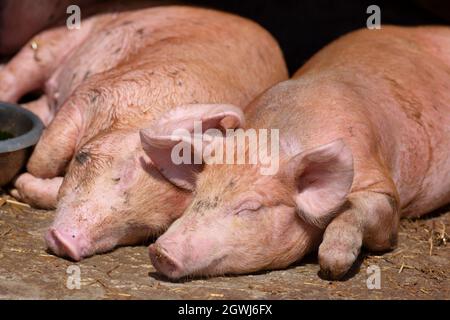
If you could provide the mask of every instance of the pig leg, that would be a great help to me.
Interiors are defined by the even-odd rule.
[[[0,100],[8,102],[16,102],[24,95],[34,90],[43,88],[45,83],[68,54],[85,39],[90,29],[90,25],[87,21],[80,30],[69,30],[65,27],[62,27],[41,33],[32,40],[25,46],[21,50],[5,67],[0,70]]]
[[[389,250],[395,247],[397,238],[397,230],[400,216],[397,203],[394,196],[388,195],[394,193],[384,193],[365,191],[353,193],[349,195],[350,204],[349,208],[333,219],[327,227],[325,231],[322,243],[319,248],[319,262],[322,275],[330,279],[339,279],[343,277],[353,265],[359,254],[362,245],[373,251],[382,251]]]
[[[55,209],[57,202],[57,197],[63,178],[66,168],[72,158],[80,135],[81,115],[77,106],[77,99],[68,100],[61,108],[51,123],[44,131],[28,163],[27,168],[29,172],[19,176],[14,185],[15,189],[11,191],[11,195],[18,199],[38,208],[49,209]]]
[[[45,209],[54,209],[56,206],[59,189],[62,182],[65,169],[72,157],[76,145],[79,132],[79,125],[81,122],[80,115],[77,108],[68,101],[57,114],[54,120],[44,131],[28,163],[27,168],[29,172],[18,177],[14,184],[15,189],[10,192],[12,196],[33,206]]]
[[[89,132],[85,132],[84,127],[86,119],[85,111],[90,110],[89,106],[96,102],[100,110],[107,110],[111,104],[111,97],[107,95],[99,97],[100,84],[113,92],[120,92],[121,89],[108,81],[110,75],[106,73],[97,78],[94,76],[91,78],[92,82],[88,81],[79,86],[76,90],[61,107],[50,124],[44,131],[27,165],[28,172],[36,178],[46,179],[50,179],[64,176],[66,169],[73,157],[81,139],[94,136],[102,127],[97,128],[97,132],[91,127]],[[20,192],[22,197],[26,202],[33,203],[39,203],[41,195],[35,192],[26,193],[29,190],[34,190],[32,186],[27,188],[26,184],[32,180],[29,179],[23,182],[22,186],[17,188]]]
[[[60,109],[51,123],[44,131],[28,163],[27,168],[30,173],[37,177],[46,179],[64,175],[67,166],[71,160],[81,133],[80,128],[83,122],[77,99],[70,98]]]
[[[15,182],[14,185],[16,189],[11,190],[11,195],[17,199],[28,203],[34,207],[45,209],[52,209],[56,208],[58,191],[63,181],[63,177],[58,177],[51,179],[43,179],[37,178],[28,173],[25,173],[18,177]]]
[[[50,110],[48,102],[47,96],[43,95],[42,97],[35,101],[31,102],[27,104],[23,104],[22,107],[32,112],[38,116],[41,119],[45,126],[47,126],[52,120],[54,115],[52,111]]]

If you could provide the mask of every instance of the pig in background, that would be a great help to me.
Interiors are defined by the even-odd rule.
[[[164,3],[169,4],[176,1],[165,0],[158,1],[154,0],[37,0],[0,0],[0,55],[10,55],[15,53],[36,34],[46,29],[64,25],[68,16],[67,7],[74,5],[80,7],[83,20],[84,19],[96,13],[116,12],[154,6]]]
[[[233,15],[205,9],[171,6],[95,16],[84,20],[81,29],[70,31],[63,27],[48,30],[34,37],[0,72],[0,100],[15,102],[30,91],[40,89],[44,91],[42,98],[25,106],[39,115],[48,125],[27,166],[29,172],[19,177],[15,184],[14,196],[35,206],[46,208],[57,207],[55,220],[46,236],[48,247],[56,254],[78,260],[96,253],[108,251],[119,245],[139,244],[166,229],[172,221],[182,213],[190,201],[191,194],[167,182],[142,150],[138,132],[161,114],[180,104],[226,102],[244,106],[261,92],[278,82],[287,79],[287,71],[280,49],[270,34],[253,22]]]
[[[261,129],[280,129],[280,170],[274,175],[260,174],[261,163],[254,165],[208,164],[200,174],[191,174],[187,164],[184,171],[176,171],[166,162],[161,162],[166,178],[180,185],[185,184],[195,189],[195,196],[185,213],[149,248],[152,263],[162,273],[172,279],[195,275],[237,274],[286,267],[317,249],[322,276],[333,279],[342,278],[356,261],[362,246],[372,251],[385,251],[395,247],[400,216],[418,217],[450,202],[450,28],[442,27],[406,28],[385,26],[379,31],[364,30],[351,33],[332,43],[317,54],[289,80],[276,85],[257,98],[245,111],[245,118],[228,106],[209,107],[220,112],[198,114],[190,106],[176,110],[186,118],[185,128],[191,130],[193,120],[220,127],[224,121],[238,127]],[[142,141],[152,160],[156,149],[168,155],[181,136],[170,135],[171,118],[164,118],[155,125],[141,132]],[[226,145],[232,136],[222,140]]]

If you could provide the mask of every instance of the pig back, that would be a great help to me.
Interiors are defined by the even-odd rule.
[[[450,201],[450,37],[450,27],[430,27],[408,28],[384,26],[382,31],[361,30],[350,34],[330,45],[315,57],[297,73],[296,77],[314,77],[313,72],[321,74],[323,83],[332,82],[344,92],[340,97],[347,97],[346,101],[341,102],[341,115],[348,113],[344,117],[337,114],[335,119],[345,119],[341,124],[342,132],[347,131],[349,141],[353,140],[357,159],[361,159],[360,168],[365,168],[364,163],[375,159],[383,165],[380,174],[387,170],[397,189],[404,215],[420,215],[436,208]],[[363,171],[355,173],[361,176],[367,174]],[[349,124],[353,124],[352,130],[348,130]]]
[[[176,81],[178,74],[184,72],[187,83],[187,91],[196,91],[203,100],[197,102],[224,102],[233,103],[243,108],[258,94],[277,83],[287,79],[288,75],[282,53],[276,41],[267,31],[252,21],[226,13],[205,9],[176,6],[149,9],[147,14],[154,16],[154,29],[148,35],[149,44],[140,49],[126,61],[132,65],[136,63],[148,63],[149,67],[159,67],[161,73],[165,73],[162,69],[167,70],[165,76],[173,79],[179,87],[181,83]],[[173,69],[180,71],[175,73]]]
[[[252,104],[247,115],[249,122],[258,127],[280,128],[280,138],[283,148],[291,155],[342,137],[351,147],[354,155],[355,175],[353,190],[360,190],[369,186],[380,185],[380,193],[394,188],[399,197],[404,215],[419,215],[434,209],[450,201],[450,97],[449,28],[403,28],[385,26],[381,32],[366,30],[354,32],[329,45],[315,56],[288,81],[274,87]]]
[[[244,108],[254,97],[274,84],[287,78],[287,69],[279,46],[270,34],[254,22],[233,15],[212,10],[177,6],[153,8],[117,14],[106,14],[98,17],[90,38],[80,47],[79,54],[73,55],[57,73],[52,82],[59,83],[71,83],[60,96],[69,96],[81,83],[83,88],[74,93],[82,99],[92,101],[85,106],[91,110],[93,121],[102,122],[104,127],[109,126],[112,118],[129,126],[141,126],[169,109],[181,104],[196,103],[232,103]],[[110,101],[108,110],[99,107],[102,99]],[[107,58],[102,57],[102,48],[105,48]],[[113,118],[106,114],[116,114]]]

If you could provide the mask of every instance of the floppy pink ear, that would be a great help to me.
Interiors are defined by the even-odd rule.
[[[244,116],[242,110],[235,106],[223,104],[193,104],[179,107],[165,114],[152,125],[148,128],[140,131],[140,135],[143,148],[161,174],[175,185],[181,188],[189,190],[193,190],[195,186],[196,175],[202,168],[202,159],[201,150],[196,150],[197,145],[194,141],[193,136],[195,125],[201,124],[202,133],[209,129],[217,128],[222,130],[238,128],[244,125]],[[188,158],[192,161],[174,161],[173,152],[175,148],[182,150],[189,150],[191,154],[187,155],[183,154],[184,159]],[[200,163],[193,160],[200,159]],[[206,146],[202,141],[202,147]],[[196,136],[195,139],[202,138]]]
[[[353,168],[353,158],[351,150],[344,142],[343,140],[339,139],[325,145],[309,150],[307,150],[295,156],[288,162],[285,173],[290,174],[295,178],[295,190],[294,199],[300,216],[309,223],[324,229],[329,222],[346,201],[351,188],[354,173]]]

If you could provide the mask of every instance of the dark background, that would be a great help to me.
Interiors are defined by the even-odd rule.
[[[202,0],[191,0],[190,3],[229,11],[255,20],[267,29],[277,38],[284,53],[291,73],[295,71],[310,57],[329,42],[350,31],[365,27],[367,19],[370,15],[366,13],[367,7],[373,4],[379,5],[381,12],[381,24],[412,25],[435,24],[450,24],[450,0],[387,0],[383,1],[353,0],[283,0],[279,1],[269,0],[226,0],[222,1]]]
[[[254,20],[271,32],[279,42],[284,53],[291,73],[296,71],[302,64],[316,52],[330,42],[340,36],[353,30],[366,27],[366,20],[371,15],[366,13],[368,6],[375,4],[381,8],[381,24],[410,25],[439,24],[450,25],[450,0],[219,0],[161,0],[162,4],[175,2],[213,8],[231,12]],[[24,1],[36,3],[43,0],[0,0],[0,28],[5,20],[9,20],[9,28],[0,29],[0,49],[4,56],[0,56],[0,63],[7,61],[15,50],[1,50],[2,33],[21,32],[14,29],[14,24],[19,20],[26,24],[26,14],[15,13],[12,17],[2,11],[8,1]],[[71,0],[75,4],[90,2],[88,6],[95,4],[104,6],[103,11],[114,7],[114,3],[120,3],[128,5],[134,3],[143,8],[153,1],[147,0]],[[43,25],[34,30],[32,25],[30,29],[38,32],[51,26],[44,23],[52,17],[41,17]],[[17,50],[33,35],[29,34],[15,39],[18,43]],[[65,10],[58,15],[65,18]],[[89,12],[83,8],[82,12]],[[57,2],[61,0],[49,0]]]

